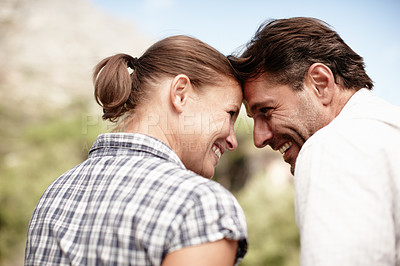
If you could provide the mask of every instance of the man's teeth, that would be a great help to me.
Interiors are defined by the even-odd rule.
[[[289,143],[285,143],[279,150],[280,153],[283,154],[291,147],[293,143],[291,142],[287,142]]]
[[[217,156],[219,160],[219,158],[220,158],[222,154],[220,149],[218,147],[214,146],[213,145],[212,149]]]

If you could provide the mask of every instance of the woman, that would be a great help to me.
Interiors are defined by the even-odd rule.
[[[103,108],[104,118],[118,123],[118,133],[100,134],[90,151],[87,160],[64,174],[51,184],[40,200],[33,214],[29,227],[25,258],[25,265],[50,265],[54,264],[89,265],[108,264],[129,265],[219,265],[229,265],[238,264],[246,252],[247,244],[246,224],[242,210],[232,195],[216,182],[210,180],[220,157],[226,150],[233,150],[237,147],[234,126],[242,100],[241,88],[226,57],[211,47],[196,39],[184,36],[173,36],[160,41],[152,46],[138,59],[125,54],[119,54],[105,59],[98,64],[94,73],[95,96],[97,101]]]

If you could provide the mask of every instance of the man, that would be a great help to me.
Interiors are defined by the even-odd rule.
[[[254,143],[259,149],[268,145],[273,149],[281,152],[285,161],[291,165],[291,170],[294,175],[296,216],[301,238],[301,265],[364,265],[400,265],[400,132],[400,109],[378,98],[371,93],[373,83],[365,72],[363,59],[348,46],[334,30],[318,19],[300,17],[272,21],[261,26],[239,57],[229,56],[242,81],[247,112],[254,120]]]

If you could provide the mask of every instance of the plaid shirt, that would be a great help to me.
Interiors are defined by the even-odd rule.
[[[160,265],[167,253],[186,247],[227,238],[239,241],[237,264],[241,261],[247,249],[247,229],[243,211],[231,193],[214,181],[204,178],[186,169],[176,154],[167,146],[159,140],[140,134],[118,133],[100,134],[89,153],[89,158],[79,165],[68,171],[53,182],[44,193],[34,212],[29,225],[25,256],[25,265]]]

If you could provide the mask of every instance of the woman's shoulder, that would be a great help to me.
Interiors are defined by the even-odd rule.
[[[211,193],[212,194],[219,194],[226,195],[230,197],[233,196],[228,190],[219,183],[211,179],[203,177],[192,171],[187,169],[183,169],[179,167],[175,167],[170,171],[166,182],[178,183],[180,188],[183,189],[192,191],[193,194],[198,195],[202,195]]]

